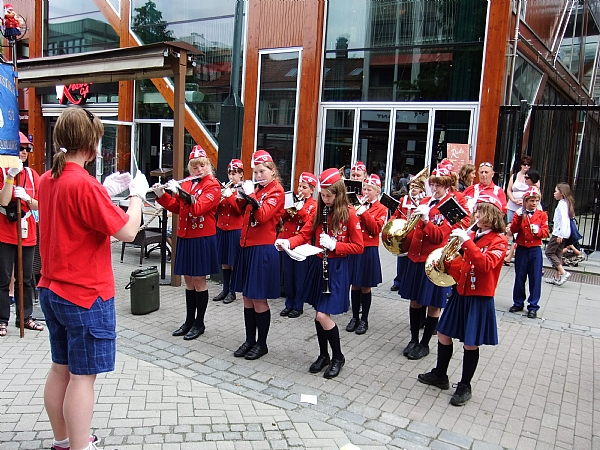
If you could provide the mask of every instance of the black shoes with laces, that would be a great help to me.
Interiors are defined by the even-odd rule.
[[[349,332],[353,332],[357,329],[359,320],[353,317],[350,321],[346,327],[346,331]]]
[[[337,377],[345,363],[345,359],[343,356],[342,359],[338,360],[334,359],[330,362],[328,369],[324,372],[323,377],[328,379]]]
[[[311,373],[317,373],[321,372],[324,368],[330,365],[330,358],[327,354],[327,356],[323,355],[319,355],[317,359],[311,365],[309,369],[310,374]]]
[[[447,376],[443,377],[440,377],[435,374],[433,370],[427,373],[418,375],[418,380],[422,383],[435,386],[443,390],[446,390],[450,388],[449,380]]]
[[[466,404],[472,397],[472,392],[470,386],[459,382],[456,386],[456,390],[451,399],[450,402],[453,406],[462,406]]]

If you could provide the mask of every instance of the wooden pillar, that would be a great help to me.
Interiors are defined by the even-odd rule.
[[[134,118],[134,81],[130,80],[123,80],[119,82],[118,93],[118,121],[132,122]],[[117,126],[117,169],[120,171],[130,171],[131,152],[133,148],[131,140],[131,131],[129,127],[125,126]],[[130,1],[121,1],[119,28],[118,32],[120,37],[120,48],[130,47],[129,19],[130,13]]]
[[[42,115],[41,96],[37,94],[35,88],[29,88],[24,92],[27,98],[28,112],[28,133],[33,135],[33,153],[28,156],[28,165],[41,175],[45,170],[46,142],[45,138],[46,136],[45,121]],[[42,57],[43,46],[42,37],[42,26],[36,26],[43,23],[43,2],[34,2],[32,26],[29,31],[32,35],[29,41],[30,58],[35,58]],[[52,151],[52,144],[47,147]]]

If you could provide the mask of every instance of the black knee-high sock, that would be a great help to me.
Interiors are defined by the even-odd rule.
[[[328,341],[326,333],[321,324],[315,319],[315,325],[320,352],[320,355],[329,357],[328,346]]]
[[[194,289],[190,290],[186,289],[185,293],[186,299],[186,317],[185,324],[187,327],[191,327],[194,324],[196,311],[196,295],[195,297],[196,292]]]
[[[359,316],[361,297],[361,293],[360,289],[356,290],[351,290],[351,304],[352,308],[353,318],[359,320]]]
[[[258,336],[257,343],[262,347],[266,347],[267,337],[270,326],[271,314],[270,309],[266,311],[261,313],[255,313],[256,317],[256,321],[258,332]]]
[[[425,327],[421,341],[421,344],[427,346],[433,334],[435,333],[439,318],[427,316],[425,323]]]
[[[200,327],[204,326],[204,319],[207,308],[208,302],[208,290],[203,290],[205,291],[195,292],[196,302],[196,310],[197,308],[196,316],[194,324],[196,327]]]
[[[417,308],[409,307],[409,319],[411,335],[411,341],[418,342],[419,340],[420,321],[421,315],[421,310],[424,308]]]
[[[339,330],[336,324],[331,330],[325,330],[326,335],[329,343],[332,349],[332,358],[337,360],[341,360],[344,356],[341,351],[341,344],[339,334]]]
[[[229,285],[229,292],[234,293],[235,293],[234,283],[235,277],[234,269],[233,267],[230,269],[231,273],[231,279]]]
[[[372,299],[372,294],[370,290],[368,293],[361,293],[362,314],[362,321],[368,323],[368,317],[371,305]]]
[[[474,350],[470,350],[464,349],[463,366],[461,383],[468,385],[470,388],[470,384],[473,377],[478,364],[479,356],[479,348]]]
[[[222,283],[222,291],[228,293],[229,291],[231,279],[232,270],[230,269],[222,269],[223,278]]]
[[[251,345],[254,345],[256,342],[256,330],[257,326],[256,319],[256,314],[254,308],[244,308],[244,318],[246,334],[246,342]]]
[[[436,368],[432,371],[439,377],[446,377],[448,368],[453,352],[453,344],[445,345],[438,341],[438,350],[437,363]]]

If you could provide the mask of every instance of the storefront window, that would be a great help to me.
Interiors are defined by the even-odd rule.
[[[514,78],[512,89],[511,104],[516,105],[520,104],[521,100],[527,100],[528,104],[533,104],[540,85],[542,77],[542,73],[538,71],[535,67],[520,55],[516,56]]]
[[[350,167],[352,159],[352,154],[353,134],[355,110],[333,109],[326,109],[326,117],[324,147],[322,170],[333,167],[340,168],[344,167],[347,172],[347,178],[350,174]]]
[[[348,0],[330,0],[327,22],[323,101],[478,101],[479,92],[487,7],[486,0],[457,1],[419,0]]]
[[[560,46],[558,58],[567,69],[577,78],[578,76],[581,57],[581,47],[583,23],[583,16],[584,6],[582,3],[580,6],[573,8],[571,15]]]

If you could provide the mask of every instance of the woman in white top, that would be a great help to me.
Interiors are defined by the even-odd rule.
[[[554,198],[559,201],[554,214],[552,235],[545,252],[546,256],[557,271],[556,277],[545,278],[545,282],[560,286],[565,283],[571,274],[565,271],[562,264],[562,253],[566,242],[569,238],[571,233],[570,219],[574,216],[574,199],[569,185],[565,183],[558,183],[555,189]]]

